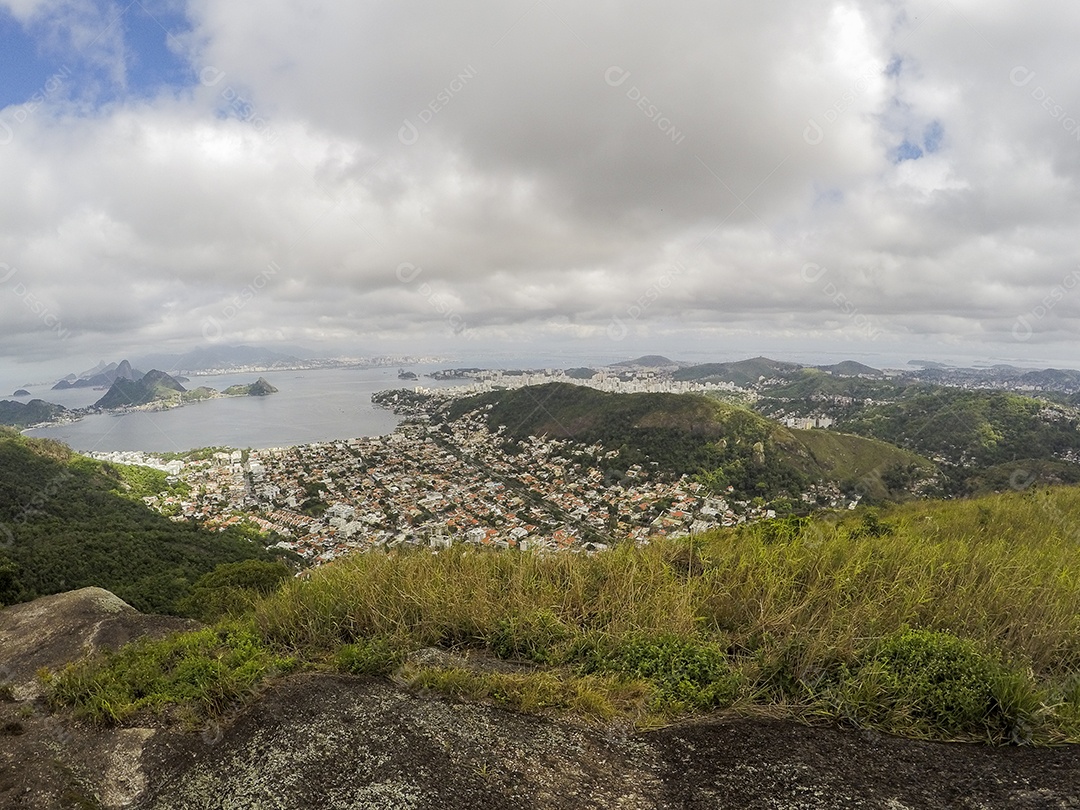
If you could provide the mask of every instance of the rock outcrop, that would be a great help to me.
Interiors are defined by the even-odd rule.
[[[1080,796],[1080,751],[1076,746],[1051,749],[1003,748],[919,742],[859,731],[750,718],[720,717],[643,733],[624,728],[590,728],[551,719],[517,715],[487,705],[460,702],[405,689],[387,681],[310,673],[293,675],[274,684],[256,702],[222,724],[191,732],[154,718],[126,728],[93,728],[64,713],[50,713],[41,701],[33,672],[41,665],[55,668],[90,651],[187,626],[182,620],[141,615],[106,590],[90,588],[0,610],[0,659],[12,694],[0,702],[0,810],[70,808],[165,810],[396,808],[726,808],[945,808],[949,807],[1072,808]]]

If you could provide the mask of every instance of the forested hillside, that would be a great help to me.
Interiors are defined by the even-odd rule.
[[[893,403],[867,406],[859,412],[836,423],[838,429],[891,442],[919,453],[944,460],[951,493],[958,494],[971,490],[978,482],[999,477],[1009,478],[1008,471],[1055,470],[1067,481],[1075,480],[1069,469],[1076,466],[1051,462],[1080,455],[1080,422],[1072,410],[1043,401],[1007,392],[940,388],[935,390],[916,392]]]
[[[453,420],[473,411],[482,411],[490,429],[504,428],[511,442],[539,434],[587,443],[598,442],[619,454],[603,462],[619,472],[635,465],[655,465],[659,471],[673,475],[695,475],[717,492],[732,486],[739,497],[796,498],[811,484],[829,482],[860,491],[874,499],[903,497],[915,479],[934,475],[933,465],[924,458],[886,443],[835,433],[826,441],[805,431],[788,429],[748,409],[695,394],[644,393],[614,394],[558,382],[454,400],[446,414]]]
[[[210,533],[191,523],[176,523],[147,508],[137,496],[164,486],[164,479],[139,468],[110,467],[77,455],[65,446],[51,441],[23,437],[12,431],[0,430],[0,605],[93,585],[108,589],[143,612],[176,612],[178,602],[190,594],[193,583],[220,564],[250,559],[273,559],[261,541],[236,529]],[[148,474],[154,481],[140,482]]]
[[[49,421],[64,413],[66,409],[61,406],[49,403],[39,399],[34,399],[24,404],[13,400],[6,400],[0,401],[0,425],[6,425],[20,427],[25,427]]]

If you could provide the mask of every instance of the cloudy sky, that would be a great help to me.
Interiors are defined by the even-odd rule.
[[[820,351],[834,354],[1039,359],[1070,365],[1080,328],[1080,7],[1075,2],[976,0],[806,0],[591,3],[540,0],[438,3],[169,0],[0,0],[0,362],[53,364],[223,343],[287,343],[350,353],[564,351],[608,357],[654,350],[695,356]]]

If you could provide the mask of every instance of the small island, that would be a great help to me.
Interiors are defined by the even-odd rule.
[[[222,393],[223,396],[265,396],[273,393],[277,393],[278,389],[271,384],[261,376],[256,382],[249,385],[236,385],[226,388]],[[213,390],[211,389],[199,389],[202,390]]]
[[[112,375],[107,392],[91,406],[85,408],[69,409],[37,399],[24,404],[13,400],[0,401],[0,425],[28,428],[77,421],[88,415],[102,412],[118,414],[134,411],[154,411],[170,409],[206,400],[226,397],[265,396],[279,391],[262,376],[252,384],[231,386],[221,392],[209,387],[203,386],[189,390],[177,378],[155,368],[144,374],[135,370],[125,361],[95,372],[92,376],[61,380],[56,390],[87,387],[84,380],[93,379],[99,382]],[[30,396],[26,389],[21,389],[13,396]]]
[[[27,389],[20,388],[14,392],[12,396],[19,397],[27,397],[32,395]]]
[[[107,393],[93,407],[105,410],[149,409],[154,410],[176,407],[194,402],[223,397],[264,396],[278,392],[276,388],[261,376],[256,382],[246,385],[233,385],[221,392],[209,387],[203,386],[190,390],[186,388],[175,378],[159,370],[151,370],[139,379],[133,380],[123,377],[116,378]]]

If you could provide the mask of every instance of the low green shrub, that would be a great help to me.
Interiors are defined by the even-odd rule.
[[[217,626],[170,636],[163,639],[137,641],[123,648],[70,665],[58,673],[42,673],[48,696],[54,704],[76,704],[81,715],[98,722],[118,723],[141,710],[161,711],[172,705],[186,707],[186,720],[194,722],[224,713],[250,695],[270,676],[290,671],[298,665],[296,659],[279,655],[267,648],[250,627],[242,624],[225,623]]]
[[[206,622],[212,622],[227,616],[237,616],[249,610],[256,599],[273,593],[281,584],[292,576],[290,569],[280,561],[245,560],[237,562],[220,564],[215,569],[196,580],[189,596],[177,602],[177,611],[184,615],[194,617]]]
[[[974,642],[946,632],[921,629],[900,631],[885,638],[851,669],[835,688],[841,712],[859,723],[879,726],[915,736],[978,737],[1000,742],[1030,743],[1040,718],[1042,695],[1027,673],[1007,668],[998,659],[981,650]]]
[[[394,672],[403,662],[404,654],[402,649],[387,638],[372,638],[345,645],[338,650],[334,660],[338,669],[354,675],[368,675],[387,676]]]
[[[727,655],[717,644],[669,635],[633,636],[622,639],[585,641],[572,655],[579,660],[578,669],[583,674],[616,674],[646,681],[654,690],[653,710],[669,714],[713,709],[730,705],[738,695],[740,679],[729,663]]]
[[[994,661],[978,650],[972,642],[960,639],[950,633],[921,630],[911,630],[886,638],[873,660],[881,669],[886,696],[882,704],[909,715],[915,724],[957,734],[976,731],[986,726],[995,707],[993,683],[1000,670]]]

